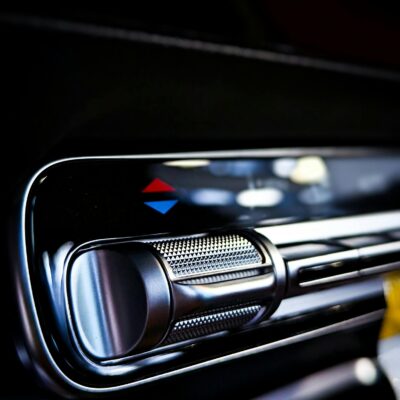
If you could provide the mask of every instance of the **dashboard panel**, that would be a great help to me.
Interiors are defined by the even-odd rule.
[[[210,8],[204,3],[186,8],[168,3],[158,17],[159,8],[148,5],[94,11],[88,7],[1,6],[0,21],[2,52],[2,130],[5,134],[3,163],[2,260],[6,266],[0,292],[4,323],[0,333],[7,367],[0,376],[0,398],[139,398],[166,393],[177,398],[253,398],[267,393],[294,394],[309,381],[317,392],[319,377],[347,376],[334,385],[338,392],[351,381],[347,389],[390,396],[398,375],[395,352],[396,335],[386,342],[387,325],[396,333],[396,276],[399,265],[399,153],[396,137],[399,130],[398,60],[392,49],[398,30],[385,30],[382,21],[391,26],[396,17],[386,5],[337,5],[331,7],[339,31],[330,42],[326,23],[318,36],[311,27],[323,18],[296,25],[314,15],[307,4],[288,25],[281,8],[262,2],[223,2]],[[360,365],[377,378],[370,386],[359,371]],[[354,43],[367,37],[374,38],[365,49]],[[300,34],[309,28],[313,33],[308,39]],[[349,35],[352,25],[359,35]],[[381,364],[381,348],[387,362]]]
[[[399,159],[395,151],[366,149],[326,149],[281,149],[154,155],[87,157],[60,160],[43,167],[33,176],[24,193],[16,242],[22,244],[15,254],[15,275],[21,315],[25,316],[19,354],[29,354],[29,365],[46,376],[54,390],[64,393],[107,395],[223,362],[235,360],[289,344],[382,319],[384,304],[381,274],[399,269],[399,244],[400,216],[397,205]]]

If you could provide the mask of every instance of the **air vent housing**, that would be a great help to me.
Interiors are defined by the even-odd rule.
[[[286,262],[290,279],[288,292],[290,296],[349,281],[395,270],[400,267],[400,241],[393,239],[390,235],[372,236],[367,236],[342,237],[325,243],[317,242],[312,242],[281,247],[280,251]]]
[[[205,235],[164,240],[120,242],[101,244],[89,244],[71,256],[71,264],[66,275],[66,282],[71,326],[77,345],[92,358],[100,360],[110,360],[136,354],[155,347],[192,339],[245,326],[259,322],[268,314],[272,313],[279,302],[285,270],[283,262],[271,243],[255,234],[243,232],[233,234]]]
[[[249,355],[262,356],[262,352],[282,345],[287,340],[298,340],[349,326],[346,321],[372,313],[367,319],[375,321],[381,319],[384,295],[380,282],[368,288],[368,295],[361,294],[368,277],[398,268],[400,217],[397,198],[400,157],[371,149],[313,149],[273,150],[209,153],[76,158],[56,161],[45,166],[32,177],[21,196],[21,208],[11,232],[11,254],[18,298],[22,342],[17,346],[22,359],[37,371],[37,377],[58,392],[70,397],[85,395],[100,396]],[[360,191],[357,183],[371,163],[386,184],[371,188],[370,192]],[[351,305],[330,315],[330,304],[341,304],[343,299]],[[309,175],[309,165],[318,165],[319,174]],[[353,289],[358,284],[359,296],[355,299]]]

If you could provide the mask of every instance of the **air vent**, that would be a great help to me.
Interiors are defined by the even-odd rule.
[[[327,286],[340,284],[400,267],[400,213],[398,201],[400,157],[382,150],[364,149],[313,149],[300,149],[158,155],[85,157],[55,161],[36,172],[24,190],[19,210],[10,234],[12,270],[17,288],[21,335],[18,351],[37,373],[43,383],[68,397],[91,396],[95,398],[175,375],[249,355],[256,355],[292,343],[335,332],[368,321],[380,321],[384,304],[380,279],[370,279],[314,293]],[[234,202],[245,190],[250,197],[262,194],[278,176],[281,181],[281,200],[272,206],[264,202],[255,208]],[[315,183],[306,170],[302,182],[292,178],[311,158],[324,166],[323,179]],[[360,191],[360,184],[373,169],[385,184],[374,187],[374,191]],[[155,179],[164,180],[173,191],[146,191]],[[147,206],[152,202],[176,204],[169,212]],[[317,200],[316,185],[324,190],[324,204],[308,200]],[[349,304],[338,312],[330,313],[332,304]],[[289,159],[289,172],[281,175],[278,170]]]
[[[350,237],[324,243],[304,243],[280,248],[281,253],[286,262],[289,276],[289,295],[295,295],[322,287],[343,283],[348,281],[395,270],[400,268],[400,242],[389,235],[364,236]]]
[[[167,344],[199,338],[218,332],[226,331],[250,324],[256,324],[264,317],[274,311],[274,306],[280,302],[280,296],[284,289],[277,268],[284,268],[283,261],[272,244],[254,234],[245,231],[241,233],[225,233],[217,235],[200,235],[156,241],[128,241],[103,244],[83,250],[73,258],[67,283],[69,310],[72,317],[71,328],[78,339],[76,344],[91,358],[106,361],[127,357]]]

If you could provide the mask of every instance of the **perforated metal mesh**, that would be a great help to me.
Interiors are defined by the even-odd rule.
[[[221,274],[211,275],[206,276],[202,277],[187,279],[180,281],[181,284],[189,284],[193,285],[206,284],[218,283],[233,280],[248,278],[261,275],[263,271],[259,269],[246,269],[248,270],[230,272]]]
[[[218,332],[239,327],[252,320],[261,309],[261,305],[251,305],[249,306],[232,309],[221,310],[217,312],[195,316],[184,320],[178,321],[174,326],[171,332],[163,344],[170,344],[192,339]]]
[[[228,234],[230,235],[211,236],[177,239],[152,242],[150,244],[159,251],[169,264],[175,276],[182,277],[208,272],[213,272],[243,266],[261,265],[263,260],[261,255],[252,243],[244,237],[236,234]]]

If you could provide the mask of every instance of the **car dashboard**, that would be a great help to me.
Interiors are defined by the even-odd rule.
[[[77,14],[51,10],[3,10],[0,16],[4,57],[2,81],[6,103],[2,125],[10,141],[6,149],[10,159],[3,170],[6,205],[2,211],[4,275],[2,294],[5,326],[0,336],[5,344],[7,368],[0,379],[0,398],[139,398],[164,394],[176,398],[215,398],[288,399],[347,398],[367,394],[389,398],[399,396],[399,356],[400,182],[400,152],[394,136],[399,129],[397,92],[400,78],[396,68],[290,51],[273,40],[270,49],[203,34],[193,37],[174,20],[174,30],[168,32],[152,24],[137,10],[146,29],[113,14]]]

